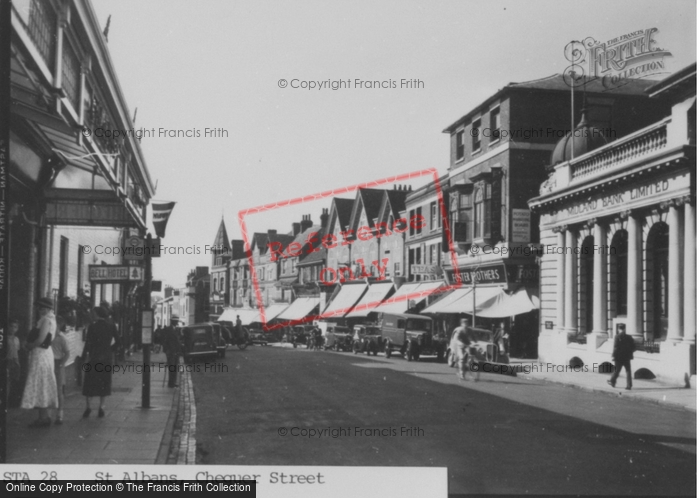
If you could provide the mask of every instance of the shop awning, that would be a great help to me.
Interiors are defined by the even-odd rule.
[[[377,304],[382,302],[393,288],[394,284],[391,282],[373,283],[364,295],[351,311],[345,315],[346,318],[357,317],[365,317],[375,310]]]
[[[310,314],[314,309],[315,307],[319,305],[320,299],[316,297],[299,297],[290,306],[277,316],[278,319],[283,320],[298,320],[303,318]]]
[[[268,322],[276,318],[287,309],[291,305],[288,303],[275,303],[265,308],[265,318],[267,322]]]
[[[338,293],[328,306],[323,313],[324,316],[344,316],[347,312],[352,311],[352,307],[358,302],[367,288],[367,284],[363,283],[357,284],[347,284],[343,285]]]
[[[238,315],[243,325],[248,325],[255,322],[261,322],[260,314],[258,308],[229,308],[224,310],[218,320],[219,322],[224,321],[232,322],[235,326],[237,317]]]
[[[463,287],[454,291],[432,305],[423,310],[421,313],[460,313],[473,314],[474,303],[476,303],[477,314],[484,303],[490,300],[502,291],[501,288],[489,287],[477,287],[475,291],[477,296],[473,295],[472,287]]]
[[[386,313],[404,313],[410,308],[415,306],[424,300],[429,296],[437,292],[438,289],[445,284],[441,281],[431,281],[429,282],[422,282],[408,283],[401,286],[394,295],[381,304],[372,311]],[[411,295],[410,299],[406,298]],[[419,293],[419,296],[414,295]]]
[[[501,292],[479,306],[476,315],[481,317],[492,318],[503,318],[526,313],[535,309],[539,309],[539,298],[535,292],[523,288],[509,295],[504,289]]]

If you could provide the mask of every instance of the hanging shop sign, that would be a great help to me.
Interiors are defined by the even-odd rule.
[[[109,265],[89,265],[89,278],[90,282],[99,283],[141,282],[144,280],[144,268],[137,266]]]

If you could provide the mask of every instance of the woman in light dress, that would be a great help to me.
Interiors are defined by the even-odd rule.
[[[37,325],[37,331],[29,335],[26,346],[29,350],[28,373],[21,404],[22,409],[38,409],[38,417],[29,427],[47,427],[51,425],[51,419],[49,415],[49,409],[56,407],[58,402],[57,387],[54,370],[54,357],[50,344],[56,333],[56,320],[53,311],[53,303],[51,299],[41,298],[36,303],[39,319]]]

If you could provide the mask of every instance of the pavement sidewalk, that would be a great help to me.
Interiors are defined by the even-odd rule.
[[[97,418],[98,398],[91,398],[92,413],[88,419],[81,419],[86,405],[77,382],[77,368],[75,364],[66,367],[66,393],[63,424],[42,428],[29,428],[28,424],[37,417],[33,411],[16,408],[7,410],[7,463],[104,464],[154,464],[177,463],[177,443],[173,444],[173,433],[178,417],[178,408],[181,404],[180,388],[168,388],[164,380],[167,375],[166,368],[158,368],[158,364],[165,364],[164,353],[152,354],[151,363],[155,365],[151,374],[150,409],[141,408],[141,390],[142,376],[135,367],[142,364],[142,353],[138,352],[117,363],[122,371],[112,374],[112,393],[105,401],[105,418]],[[189,374],[180,373],[179,383],[188,386]]]
[[[547,364],[532,360],[511,359],[511,364],[515,366],[520,365],[523,370],[519,369],[517,374],[519,378],[530,380],[541,380],[563,384],[588,391],[605,393],[614,396],[624,397],[642,401],[666,405],[697,412],[697,393],[695,387],[688,388],[667,384],[657,380],[634,379],[632,391],[625,390],[626,380],[624,370],[620,375],[615,389],[607,384],[611,374],[588,372],[565,372],[547,371]]]

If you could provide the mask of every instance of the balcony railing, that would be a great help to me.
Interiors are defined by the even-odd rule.
[[[570,163],[572,181],[577,181],[581,179],[599,174],[604,171],[625,163],[634,162],[653,154],[666,147],[667,143],[667,128],[668,120],[666,120],[639,131],[634,134],[581,157],[580,161],[576,159]]]

